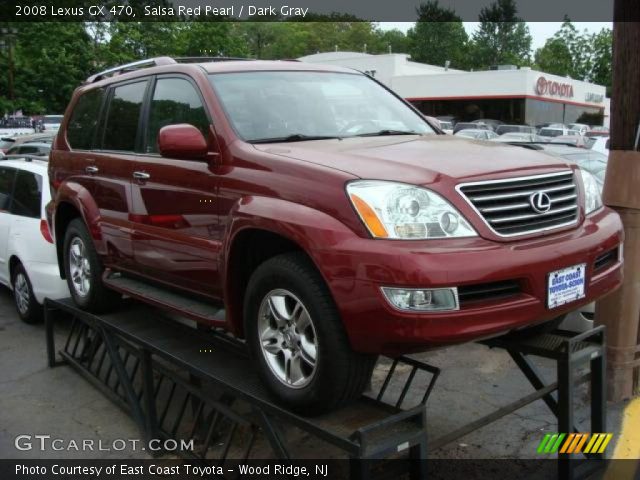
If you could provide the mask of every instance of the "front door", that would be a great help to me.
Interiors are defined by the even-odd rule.
[[[157,145],[158,132],[165,125],[187,123],[196,126],[207,138],[211,123],[198,88],[189,78],[181,76],[162,76],[157,78],[150,99],[148,118],[144,132],[143,148],[145,153],[137,158],[132,176],[132,209],[130,218],[134,226],[134,252],[136,264],[144,274],[162,282],[214,298],[221,298],[218,262],[220,243],[216,238],[218,220],[216,199],[217,179],[207,161],[175,159],[160,157]]]

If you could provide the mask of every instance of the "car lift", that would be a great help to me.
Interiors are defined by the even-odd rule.
[[[259,380],[242,342],[218,330],[202,331],[173,320],[164,312],[132,300],[117,312],[98,316],[79,310],[70,299],[54,301],[47,299],[45,306],[46,340],[49,367],[68,364],[133,418],[147,441],[154,439],[194,440],[197,450],[178,453],[185,458],[223,462],[251,458],[258,431],[263,433],[276,458],[293,459],[282,428],[284,422],[340,449],[350,460],[350,478],[372,479],[372,462],[361,461],[395,458],[403,451],[411,461],[404,463],[412,480],[426,478],[428,474],[426,405],[440,372],[438,368],[407,356],[381,360],[378,365],[389,367],[375,394],[369,392],[352,404],[329,414],[309,418],[298,415],[277,405]],[[591,432],[605,432],[604,329],[599,327],[580,335],[558,332],[531,337],[502,337],[482,342],[489,347],[506,349],[536,391],[474,422],[429,442],[432,451],[497,420],[539,399],[543,400],[558,419],[558,432],[575,432],[572,386],[591,380]],[[558,454],[558,479],[572,479],[586,476],[581,467],[592,469],[593,463],[581,465],[566,454]],[[558,381],[549,385],[545,382],[528,356],[551,358],[557,362]],[[54,326],[62,318],[71,318],[65,346],[56,353]],[[576,379],[576,366],[590,365],[590,372]],[[391,395],[389,385],[403,385],[398,396]],[[406,408],[409,398],[418,399],[417,404]],[[604,455],[589,455],[601,461]],[[552,393],[558,390],[558,400]]]

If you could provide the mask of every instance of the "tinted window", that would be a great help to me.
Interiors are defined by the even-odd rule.
[[[16,183],[14,193],[13,201],[11,205],[11,212],[17,215],[34,218],[40,218],[41,214],[41,203],[42,179],[39,175],[29,172],[20,170],[17,174]]]
[[[0,210],[6,211],[9,207],[11,195],[13,190],[13,185],[15,174],[15,170],[7,168],[0,168]]]
[[[81,96],[73,111],[67,130],[67,138],[72,148],[85,150],[91,148],[98,121],[99,113],[100,108],[104,94],[104,89],[96,89],[88,92]]]
[[[150,109],[147,135],[146,152],[158,152],[157,139],[159,130],[166,125],[184,123],[190,124],[198,128],[206,138],[209,122],[199,95],[193,85],[185,79],[173,78],[158,79],[155,87]]]
[[[140,113],[147,82],[146,81],[120,86],[115,88],[110,103],[104,133],[103,149],[110,150],[131,151],[135,151],[135,145]]]

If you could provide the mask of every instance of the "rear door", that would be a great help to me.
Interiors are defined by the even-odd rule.
[[[11,216],[9,212],[12,194],[14,189],[15,176],[16,172],[14,168],[0,167],[0,283],[9,284],[9,273],[7,253],[7,249],[10,232],[11,222]]]
[[[135,265],[133,261],[132,226],[129,215],[131,208],[131,178],[139,147],[142,108],[149,78],[112,85],[107,92],[99,126],[91,150],[81,153],[84,170],[83,180],[90,190],[91,195],[97,206],[100,219],[100,230],[108,250],[105,265],[135,270]]]
[[[148,116],[144,131],[143,152],[137,159],[133,173],[132,196],[132,218],[135,241],[134,250],[136,264],[150,277],[198,293],[216,298],[220,297],[218,270],[218,257],[220,249],[216,196],[217,179],[207,160],[184,160],[160,157],[157,144],[158,132],[165,125],[188,123],[199,129],[208,139],[211,122],[201,93],[196,83],[187,76],[172,74],[157,77],[149,95]]]

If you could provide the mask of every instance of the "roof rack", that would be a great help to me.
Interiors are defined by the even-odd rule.
[[[173,60],[178,63],[187,63],[210,62],[214,62],[237,61],[249,61],[254,59],[243,57],[235,57],[213,56],[190,56],[188,57],[178,57]]]
[[[91,76],[86,79],[85,84],[93,83],[109,76],[113,76],[132,71],[145,68],[156,66],[168,65],[178,63],[173,58],[165,56],[163,57],[159,57],[137,61],[111,68],[98,73]]]

